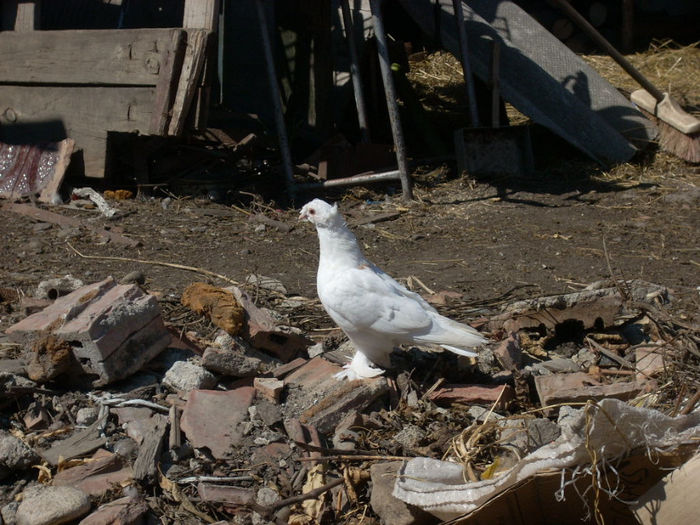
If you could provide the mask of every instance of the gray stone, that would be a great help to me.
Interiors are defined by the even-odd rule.
[[[208,370],[217,373],[228,376],[237,377],[253,377],[257,375],[262,367],[262,361],[254,357],[244,355],[241,351],[237,351],[233,349],[223,348],[209,347],[206,348],[202,357],[202,366]]]
[[[99,414],[99,409],[96,407],[85,407],[78,410],[75,418],[76,420],[76,424],[80,426],[86,426],[90,425],[96,421]]]
[[[415,425],[407,424],[394,436],[394,440],[400,444],[406,449],[412,449],[420,446],[420,442],[424,439],[426,434],[424,430]]]
[[[19,502],[13,501],[4,506],[0,509],[0,513],[4,525],[17,525],[16,516],[17,510],[19,506]]]
[[[210,372],[201,366],[191,362],[183,361],[179,361],[174,363],[166,373],[163,380],[163,384],[177,391],[182,391],[186,392],[197,389],[208,389],[214,387],[217,382],[216,377]]]
[[[17,525],[57,525],[75,520],[83,516],[89,512],[91,505],[87,494],[76,488],[66,486],[60,487],[42,486],[23,492],[23,499],[18,508],[16,515]]]
[[[324,350],[323,343],[317,343],[307,348],[307,351],[309,358],[313,358],[320,355],[324,353]]]
[[[500,419],[503,419],[503,416],[487,408],[479,406],[473,405],[468,409],[468,414],[478,422],[484,422],[488,417],[488,421],[492,421]]]
[[[120,284],[132,284],[143,285],[145,282],[145,274],[141,271],[137,270],[131,272],[127,274],[120,280]]]
[[[6,431],[0,431],[0,478],[5,477],[10,471],[17,470],[24,470],[29,468],[33,465],[41,462],[40,456],[22,441]]]
[[[402,461],[374,463],[370,469],[372,484],[372,489],[370,503],[374,511],[380,518],[382,524],[391,525],[421,525],[439,523],[436,518],[423,510],[408,504],[393,496],[393,489]]]

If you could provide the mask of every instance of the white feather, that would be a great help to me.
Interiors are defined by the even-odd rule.
[[[468,350],[487,342],[474,328],[443,317],[419,295],[408,290],[365,258],[355,238],[336,207],[316,198],[302,207],[300,217],[307,219],[316,226],[320,247],[320,253],[317,277],[317,291],[322,304],[330,316],[354,344],[358,352],[353,360],[339,376],[355,379],[379,375],[382,371],[370,365],[390,366],[389,355],[394,347],[403,344],[425,345],[434,344],[460,355],[475,356],[475,352]]]

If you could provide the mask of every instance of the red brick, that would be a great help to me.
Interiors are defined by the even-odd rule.
[[[255,390],[260,396],[278,404],[284,386],[284,382],[275,378],[255,378],[253,382]]]
[[[599,400],[609,397],[626,400],[636,396],[641,390],[640,385],[635,382],[621,382],[605,385],[598,382],[589,374],[582,372],[566,374],[555,374],[535,377],[535,384],[542,406],[548,406],[562,403],[583,402],[590,400]]]
[[[428,398],[437,404],[447,404],[460,403],[470,405],[492,406],[498,401],[496,408],[500,409],[506,406],[514,397],[514,392],[510,385],[462,385],[454,384],[452,385],[446,385],[435,390]]]

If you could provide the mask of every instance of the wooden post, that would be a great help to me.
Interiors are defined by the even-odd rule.
[[[39,28],[41,0],[3,0],[0,4],[1,11],[0,15],[2,19],[2,30],[13,30],[17,32],[22,32],[33,31]]]

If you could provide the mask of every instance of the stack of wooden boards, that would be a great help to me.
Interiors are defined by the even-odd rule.
[[[69,137],[75,140],[75,148],[83,152],[85,176],[104,177],[108,132],[122,132],[164,136],[181,134],[198,109],[196,102],[202,95],[202,84],[208,48],[207,42],[213,31],[202,24],[193,28],[39,31],[0,31],[0,141],[14,143],[57,141]],[[213,20],[217,20],[218,12],[214,12]]]

